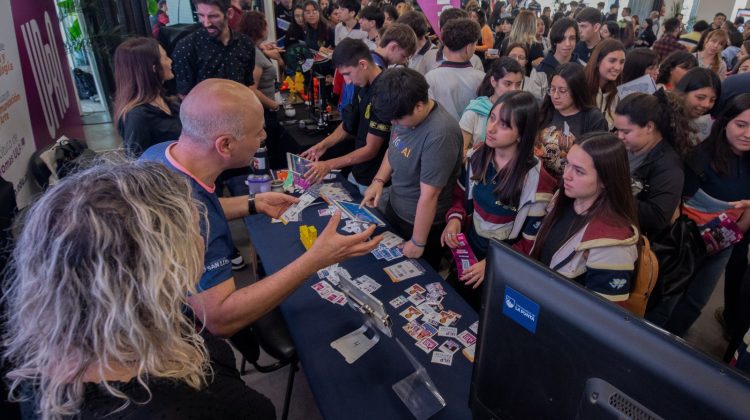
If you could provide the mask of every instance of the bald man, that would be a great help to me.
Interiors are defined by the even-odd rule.
[[[250,89],[242,84],[224,79],[208,79],[195,86],[182,103],[180,114],[182,133],[177,141],[158,144],[148,149],[141,158],[159,161],[188,178],[193,188],[193,196],[206,206],[207,220],[201,222],[201,230],[205,239],[205,271],[198,284],[198,293],[189,297],[189,303],[198,318],[212,334],[224,337],[230,337],[275,307],[309,277],[320,269],[354,256],[363,255],[375,248],[381,237],[365,242],[374,230],[374,226],[359,234],[344,237],[335,231],[341,216],[335,214],[325,229],[307,252],[281,270],[247,287],[237,290],[231,269],[230,258],[232,250],[232,240],[227,220],[243,217],[256,212],[275,218],[298,199],[283,194],[270,192],[249,196],[222,198],[216,197],[214,183],[219,174],[225,170],[249,165],[259,144],[266,136],[263,126],[263,111],[261,103]]]

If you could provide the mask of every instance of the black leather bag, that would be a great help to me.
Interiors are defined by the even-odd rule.
[[[681,294],[687,287],[700,267],[706,255],[706,247],[695,222],[682,214],[670,228],[652,241],[651,247],[659,262],[659,276],[653,292],[648,307],[652,308],[665,298]]]

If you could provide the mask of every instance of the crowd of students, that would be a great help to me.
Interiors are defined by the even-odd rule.
[[[750,224],[750,45],[750,28],[717,13],[711,24],[700,20],[687,32],[680,18],[653,13],[641,23],[627,8],[562,4],[556,13],[532,0],[522,6],[515,0],[485,4],[470,0],[464,9],[444,9],[439,18],[440,37],[433,34],[423,14],[406,1],[396,4],[350,0],[293,2],[281,0],[275,9],[276,32],[286,46],[301,45],[316,52],[332,53],[330,71],[343,122],[328,137],[302,154],[315,162],[304,176],[316,183],[334,169],[352,169],[348,180],[360,189],[365,206],[378,207],[405,241],[403,254],[443,268],[447,249],[458,246],[457,235],[462,232],[479,260],[459,277],[453,270],[447,280],[477,309],[490,240],[503,241],[615,304],[626,301],[632,288],[641,235],[657,243],[682,212],[702,226],[719,215],[733,232],[746,232]],[[280,44],[268,42],[266,16],[226,0],[193,0],[202,28],[180,41],[170,57],[154,38],[134,38],[121,43],[115,55],[115,118],[128,155],[140,161],[86,171],[52,189],[30,212],[11,263],[8,292],[11,318],[6,349],[14,395],[25,398],[42,418],[52,418],[80,413],[94,415],[126,405],[126,412],[172,413],[174,409],[232,400],[227,416],[248,413],[239,401],[255,406],[257,417],[273,417],[267,401],[243,386],[215,335],[229,338],[241,349],[241,331],[279,303],[317,269],[369,251],[380,239],[365,241],[373,229],[348,237],[336,234],[337,214],[309,251],[285,269],[238,291],[231,272],[232,244],[226,220],[256,213],[276,217],[296,199],[274,193],[217,199],[216,183],[223,171],[248,165],[261,140],[273,145],[280,137],[274,82],[277,68],[286,71]],[[657,303],[645,317],[676,335],[684,335],[700,314],[722,274],[726,278],[725,310],[717,314],[731,340],[724,360],[745,352],[742,337],[750,326],[746,278],[748,239],[731,240],[704,259],[681,293]],[[620,96],[617,87],[644,76],[657,90]],[[341,141],[353,141],[354,151],[332,159],[325,152]],[[178,97],[167,97],[162,84],[175,78]],[[203,253],[204,270],[192,266]],[[44,285],[52,277],[64,287]],[[144,388],[151,399],[142,405]]]

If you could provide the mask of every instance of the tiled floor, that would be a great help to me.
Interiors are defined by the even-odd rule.
[[[727,344],[722,335],[721,329],[714,317],[714,311],[723,303],[723,277],[701,316],[685,336],[685,340],[691,345],[703,352],[717,359],[721,357]],[[247,384],[270,398],[274,402],[279,418],[281,414],[289,367],[267,374],[257,372],[248,364],[248,373],[242,377]],[[296,374],[289,419],[317,420],[321,418],[303,371]],[[118,148],[121,142],[112,124],[85,125],[85,132],[90,147],[97,151],[108,150]],[[248,261],[253,261],[254,250],[241,221],[235,221],[230,224],[235,242],[241,252]],[[238,285],[245,285],[254,280],[253,267],[249,267],[237,273]],[[261,356],[261,363],[271,363],[272,359],[265,354]]]

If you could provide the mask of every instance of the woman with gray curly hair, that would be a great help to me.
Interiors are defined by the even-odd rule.
[[[194,320],[184,314],[188,293],[196,293],[195,285],[203,270],[203,242],[198,225],[203,218],[185,179],[155,162],[130,162],[118,164],[104,163],[66,178],[41,197],[26,214],[5,281],[7,333],[4,338],[4,355],[9,364],[10,400],[22,401],[26,418],[52,419],[65,417],[96,418],[113,413],[119,418],[220,418],[274,417],[273,407],[265,397],[246,387],[234,368],[215,361],[216,355],[228,350],[225,343],[197,330]]]

